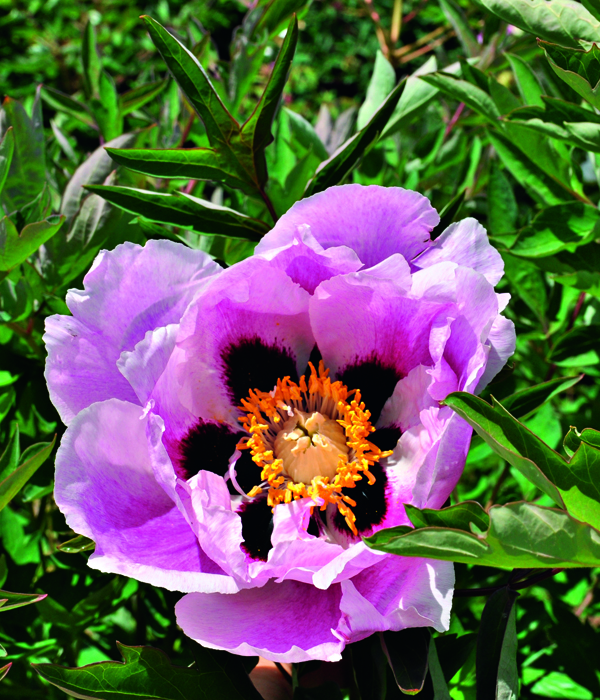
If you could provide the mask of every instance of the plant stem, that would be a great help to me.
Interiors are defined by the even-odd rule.
[[[274,223],[277,223],[278,217],[273,206],[273,205],[265,191],[261,188],[259,188],[259,192],[272,218]]]

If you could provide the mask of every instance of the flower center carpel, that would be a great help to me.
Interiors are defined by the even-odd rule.
[[[344,490],[354,488],[357,482],[365,478],[370,486],[376,481],[369,468],[381,459],[390,455],[392,451],[382,451],[366,439],[375,429],[370,422],[370,413],[362,402],[360,390],[350,390],[340,381],[332,382],[321,360],[318,371],[309,363],[311,373],[307,380],[303,375],[297,384],[288,377],[278,379],[276,387],[270,393],[251,389],[248,398],[242,400],[240,408],[246,414],[239,419],[250,436],[238,442],[237,449],[250,449],[253,461],[261,468],[261,484],[253,488],[247,495],[252,498],[267,490],[268,505],[274,507],[281,503],[290,503],[293,499],[310,498],[324,511],[329,504],[335,504],[354,534],[358,534],[355,524],[356,518],[352,510],[356,503]]]

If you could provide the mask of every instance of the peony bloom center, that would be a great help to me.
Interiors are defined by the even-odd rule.
[[[284,423],[274,442],[274,457],[283,460],[283,473],[297,483],[311,484],[313,477],[322,476],[331,479],[335,476],[340,458],[347,456],[349,451],[344,430],[338,422],[318,412],[308,413],[296,409],[293,416]]]
[[[297,384],[286,377],[278,380],[276,386],[271,392],[251,391],[240,407],[246,415],[239,419],[250,436],[238,444],[238,449],[250,449],[253,461],[261,468],[261,484],[253,488],[247,495],[252,499],[267,490],[268,505],[272,507],[301,498],[310,498],[324,511],[330,503],[336,506],[352,531],[356,535],[355,516],[351,509],[357,505],[348,493],[364,477],[370,486],[376,482],[369,468],[381,459],[390,455],[391,451],[384,452],[366,439],[375,430],[370,421],[370,413],[361,400],[360,390],[350,390],[340,381],[332,382],[321,361],[318,370],[310,363],[311,373],[307,380],[303,375]]]

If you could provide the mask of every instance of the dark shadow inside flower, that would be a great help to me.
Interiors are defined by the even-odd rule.
[[[242,524],[242,549],[253,558],[263,561],[267,561],[269,551],[272,549],[271,537],[273,530],[273,517],[272,508],[268,505],[266,496],[242,504],[238,511]]]
[[[384,467],[380,463],[375,463],[369,468],[376,481],[370,485],[366,479],[358,480],[355,487],[342,489],[342,493],[352,499],[357,504],[351,508],[356,518],[354,524],[359,534],[369,530],[383,521],[387,511],[386,493],[387,477]],[[340,511],[336,510],[332,520],[337,529],[351,536],[352,532],[346,520]]]
[[[262,391],[270,391],[276,384],[279,378],[289,376],[292,381],[297,381],[298,377],[295,358],[289,349],[278,346],[268,345],[259,337],[241,339],[231,343],[222,351],[221,356],[225,374],[225,382],[230,396],[235,405],[239,404],[242,399],[246,397],[251,389],[258,389]]]
[[[339,378],[347,387],[360,387],[362,398],[371,413],[371,424],[376,423],[387,400],[391,396],[398,381],[402,378],[402,374],[393,366],[383,364],[378,358],[372,357],[347,366],[338,372]]]
[[[237,443],[245,433],[241,432],[234,432],[227,424],[199,420],[197,424],[190,429],[179,445],[180,456],[175,468],[177,475],[181,478],[188,480],[202,469],[219,475],[223,477],[227,474],[229,466],[229,460],[234,451]]]

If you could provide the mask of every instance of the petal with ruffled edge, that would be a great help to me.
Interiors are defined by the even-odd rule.
[[[325,249],[315,238],[312,234],[308,223],[299,226],[291,241],[279,248],[266,249],[263,253],[257,256],[270,261],[273,267],[284,270],[291,279],[312,294],[319,283],[336,275],[359,270],[363,264],[354,251],[346,246],[336,246]]]
[[[275,226],[259,243],[256,249],[256,255],[263,255],[274,249],[281,249],[291,244],[300,226],[308,224],[315,239],[325,249],[340,246],[347,246],[355,252],[366,267],[374,266],[394,253],[400,253],[408,261],[423,251],[430,244],[430,233],[439,221],[439,216],[426,197],[416,192],[396,187],[366,186],[351,184],[331,188],[295,203],[279,220]]]
[[[72,530],[95,540],[96,548],[89,560],[90,566],[106,572],[122,574],[148,583],[183,592],[202,590],[207,591],[235,592],[239,586],[200,550],[196,537],[182,514],[154,478],[146,436],[146,420],[141,407],[114,399],[104,402],[96,403],[80,412],[66,431],[57,454],[56,465],[55,499]]]
[[[388,555],[385,559],[349,580],[341,583],[343,593],[340,606],[345,615],[344,636],[351,642],[358,641],[377,631],[397,631],[410,627],[432,627],[441,633],[449,628],[454,582],[454,568],[451,562],[402,557]]]
[[[222,269],[206,254],[169,241],[150,241],[143,247],[129,243],[117,246],[113,251],[101,251],[84,280],[84,290],[70,290],[65,301],[74,316],[52,316],[47,319],[44,339],[48,349],[46,376],[51,398],[63,420],[67,425],[79,411],[97,401],[116,398],[137,403],[136,395],[115,364],[123,350],[131,350],[145,335],[147,331],[179,321],[189,303],[205,282]]]
[[[325,591],[319,590],[312,585],[293,581],[278,583],[271,581],[263,587],[243,590],[234,595],[190,593],[176,604],[177,622],[186,635],[206,646],[246,656],[258,655],[277,662],[299,662],[313,660],[338,661],[341,657],[341,652],[346,644],[337,631],[342,615],[340,611],[341,586],[334,586]]]
[[[482,273],[493,286],[500,280],[504,272],[504,263],[500,254],[490,243],[485,229],[473,218],[466,218],[449,226],[417,259],[412,261],[413,268],[423,269],[444,261],[449,261]]]

